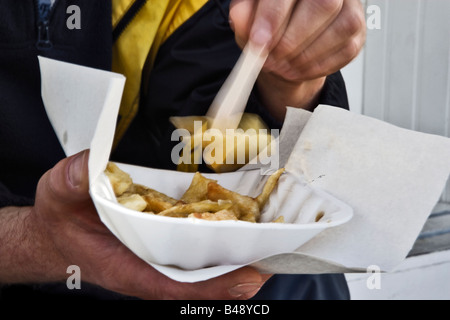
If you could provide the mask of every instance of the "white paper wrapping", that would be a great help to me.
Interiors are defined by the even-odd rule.
[[[128,244],[134,252],[161,272],[178,281],[193,282],[215,277],[245,265],[252,265],[263,272],[280,273],[324,273],[364,271],[371,265],[376,265],[385,271],[391,270],[406,257],[432,209],[440,197],[450,172],[450,139],[407,130],[367,117],[329,106],[320,106],[312,113],[290,108],[280,136],[280,162],[290,174],[290,179],[299,179],[289,189],[293,198],[302,193],[291,188],[310,188],[315,196],[331,207],[335,205],[344,211],[347,205],[353,210],[353,218],[348,222],[322,231],[300,246],[257,259],[250,257],[243,264],[223,263],[210,267],[187,263],[184,268],[154,263],[142,254],[150,244],[137,235]],[[124,79],[121,75],[61,63],[47,59],[40,59],[42,72],[43,98],[49,117],[62,144],[68,155],[91,147],[90,168],[91,192],[97,205],[96,196],[102,197],[99,213],[105,223],[115,235],[125,243],[130,231],[127,216],[141,213],[111,214],[104,208],[114,206],[114,197],[102,173],[109,155]],[[283,200],[271,198],[271,205],[288,214],[292,207],[287,205],[289,198]],[[316,212],[320,205],[308,203],[310,207],[317,206],[309,212]],[[235,250],[245,250],[236,246]]]
[[[443,137],[403,129],[375,119],[328,106],[319,106],[311,116],[300,136],[286,165],[286,169],[296,174],[302,181],[326,191],[352,206],[355,214],[349,223],[323,232],[296,251],[297,256],[279,256],[257,264],[269,273],[284,265],[284,270],[288,271],[293,269],[285,267],[287,260],[297,272],[314,273],[322,273],[326,270],[334,272],[366,270],[370,265],[376,265],[385,271],[390,271],[404,259],[411,249],[425,222],[442,193],[450,172],[450,139]],[[292,118],[303,111],[290,109],[288,118]]]

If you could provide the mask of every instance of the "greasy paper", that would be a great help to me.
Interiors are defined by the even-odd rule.
[[[305,182],[324,190],[352,206],[354,213],[352,220],[344,225],[325,231],[297,250],[295,256],[284,255],[256,264],[268,272],[272,272],[290,261],[293,268],[283,268],[288,272],[292,271],[310,273],[331,271],[335,272],[364,270],[373,265],[379,266],[381,270],[390,271],[404,259],[411,249],[425,222],[441,195],[450,173],[450,139],[444,137],[406,130],[378,120],[329,106],[318,106],[301,133],[286,164],[286,169],[296,173]],[[289,110],[293,113],[303,113],[299,110]]]
[[[90,148],[89,174],[92,181],[96,179],[103,170],[102,164],[109,159],[114,136],[115,127],[125,81],[125,76],[119,74],[80,66],[74,68],[73,64],[57,61],[39,56],[41,72],[41,93],[47,114],[64,151],[67,157]],[[100,129],[99,123],[103,124]],[[99,161],[90,161],[94,159]]]

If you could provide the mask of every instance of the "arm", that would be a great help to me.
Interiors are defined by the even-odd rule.
[[[5,207],[0,210],[0,248],[0,283],[26,283],[40,281],[44,282],[47,280],[52,281],[57,279],[55,278],[63,279],[63,274],[52,276],[51,279],[47,278],[50,268],[59,260],[51,259],[44,259],[50,252],[45,253],[47,244],[43,244],[43,239],[31,223],[30,224],[32,207]]]
[[[317,100],[325,82],[326,77],[346,65],[358,55],[365,41],[365,27],[364,14],[359,0],[286,0],[280,1],[262,0],[258,1],[250,0],[233,0],[230,9],[230,16],[238,44],[242,47],[247,41],[263,46],[267,46],[270,54],[257,83],[261,97],[270,113],[280,120],[284,117],[286,106],[290,106],[312,110],[317,104]]]
[[[40,179],[37,189],[35,205],[31,207],[7,207],[0,209],[0,283],[30,283],[64,281],[69,275],[65,273],[68,266],[75,264],[80,267],[82,280],[130,296],[151,299],[190,299],[242,299],[249,298],[257,292],[267,278],[250,268],[244,268],[217,278],[202,282],[191,284],[178,283],[162,275],[127,249],[118,239],[113,236],[100,220],[88,193],[87,152],[83,152],[60,162]]]

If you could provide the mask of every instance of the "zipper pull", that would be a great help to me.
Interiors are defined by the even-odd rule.
[[[38,15],[37,19],[38,39],[36,44],[37,50],[49,50],[54,46],[50,40],[50,33],[49,20],[51,9],[51,0],[35,0],[37,7],[37,15]]]
[[[42,50],[48,50],[52,48],[53,46],[52,41],[51,43],[50,38],[49,27],[48,22],[44,23],[40,23],[38,26],[38,39],[36,45],[37,49]]]

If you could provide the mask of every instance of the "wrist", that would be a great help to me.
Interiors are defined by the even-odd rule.
[[[61,280],[65,278],[65,269],[60,267],[63,265],[61,257],[55,249],[39,224],[34,214],[33,207],[7,207],[0,209],[0,241],[2,244],[0,247],[0,283],[35,283],[55,281]]]
[[[326,77],[300,82],[291,82],[271,73],[261,73],[257,82],[257,86],[260,97],[261,100],[271,115],[280,121],[283,120],[286,112],[286,107],[291,107],[300,108],[311,111],[317,106],[319,96],[325,83]]]

